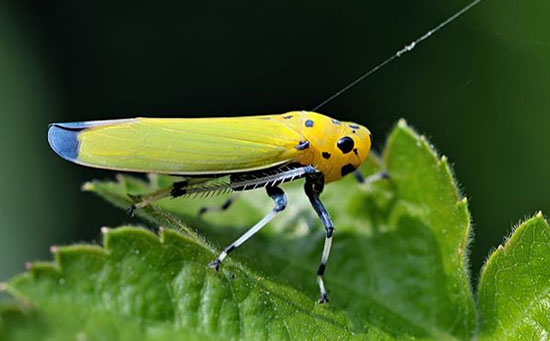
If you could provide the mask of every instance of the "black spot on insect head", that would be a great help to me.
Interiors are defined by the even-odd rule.
[[[305,121],[305,126],[308,127],[313,127],[314,125],[314,124],[313,120],[309,119]]]
[[[290,119],[294,116],[290,115],[286,115],[288,116],[283,116],[284,119]]]
[[[347,136],[344,137],[338,140],[337,145],[338,148],[345,154],[346,154],[352,151],[354,147],[354,143],[353,139]]]
[[[294,148],[298,150],[303,150],[309,148],[310,144],[309,141],[300,141],[296,147]]]
[[[331,154],[329,152],[322,152],[322,157],[328,160],[329,158],[330,160]]]
[[[358,155],[358,149],[356,148],[354,148],[353,151],[355,155]]]
[[[335,119],[332,119],[332,123],[336,125],[341,125],[341,122]]]
[[[353,131],[351,132],[355,134],[356,132],[356,130],[351,130]]]
[[[361,128],[357,125],[351,124],[348,126],[353,129],[359,129]]]
[[[345,164],[341,169],[341,173],[342,177],[346,175],[355,171],[357,169],[351,164]]]

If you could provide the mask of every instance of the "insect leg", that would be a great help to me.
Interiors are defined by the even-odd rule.
[[[131,205],[126,211],[129,216],[133,217],[136,210],[147,206],[156,201],[169,196],[172,189],[173,188],[168,188],[159,191],[147,196],[146,198],[141,201]]]
[[[136,210],[147,206],[156,201],[167,197],[171,197],[175,198],[185,194],[186,193],[185,186],[187,186],[187,181],[181,181],[175,182],[172,186],[160,190],[145,197],[145,199],[141,201],[131,205],[127,210],[127,214],[131,217],[133,217]]]
[[[223,250],[218,257],[218,258],[210,263],[209,266],[217,271],[221,263],[227,256],[230,253],[245,242],[257,232],[264,226],[279,212],[285,209],[287,203],[287,199],[285,194],[281,188],[277,187],[266,187],[267,193],[272,199],[274,201],[275,205],[271,212],[270,212],[261,220],[235,241]]]
[[[198,213],[198,216],[201,217],[206,213],[209,212],[222,211],[226,210],[236,201],[240,194],[241,193],[232,193],[224,202],[222,205],[218,206],[205,206],[201,207]]]
[[[318,303],[324,303],[329,301],[323,279],[324,273],[331,249],[333,233],[334,229],[332,221],[328,213],[319,198],[319,194],[322,192],[323,186],[323,179],[306,178],[305,188],[305,192],[309,199],[314,209],[325,227],[326,233],[325,241],[320,264],[317,273],[317,280],[320,291],[320,298]]]
[[[373,183],[382,179],[387,179],[389,178],[389,174],[386,170],[380,171],[376,173],[365,178],[357,169],[353,174],[359,183]]]

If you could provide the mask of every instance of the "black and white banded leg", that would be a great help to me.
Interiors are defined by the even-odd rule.
[[[224,202],[222,205],[216,206],[213,205],[201,207],[198,213],[198,216],[201,217],[206,213],[209,212],[215,212],[224,211],[228,209],[237,199],[239,197],[240,193],[232,193]]]
[[[389,178],[389,174],[386,170],[380,171],[376,173],[365,178],[357,169],[353,174],[359,183],[373,183],[382,179],[387,179]]]
[[[324,273],[329,256],[331,248],[334,229],[332,221],[328,213],[319,198],[319,194],[322,192],[324,184],[324,179],[321,177],[307,177],[305,185],[305,192],[309,199],[314,209],[325,227],[326,233],[325,241],[320,264],[317,273],[317,280],[320,291],[320,296],[319,303],[324,303],[329,301],[323,279]]]
[[[252,227],[245,233],[221,252],[217,259],[211,262],[209,266],[217,271],[221,263],[227,256],[229,254],[249,239],[263,227],[271,220],[273,219],[275,215],[285,209],[287,203],[287,199],[285,194],[281,188],[275,186],[273,187],[266,187],[267,194],[271,197],[275,204],[274,208],[262,219],[258,223]]]

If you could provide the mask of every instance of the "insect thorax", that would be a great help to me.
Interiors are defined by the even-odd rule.
[[[287,125],[292,127],[304,137],[304,141],[301,141],[301,145],[308,141],[308,149],[298,161],[302,164],[312,164],[316,169],[324,174],[326,182],[336,181],[357,169],[366,158],[369,152],[371,144],[371,139],[369,130],[365,127],[351,122],[343,122],[318,113],[302,111],[303,112],[292,112],[281,115],[281,118]]]

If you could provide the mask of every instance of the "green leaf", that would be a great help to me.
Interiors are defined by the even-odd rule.
[[[544,340],[548,339],[550,327],[550,228],[540,212],[536,216],[519,225],[504,247],[501,246],[493,252],[482,271],[478,295],[481,326],[481,339],[492,340],[531,340],[535,339]]]
[[[7,286],[9,292],[33,307],[33,315],[14,324],[15,328],[0,328],[0,335],[34,328],[54,337],[62,335],[98,337],[157,339],[174,338],[245,339],[349,339],[470,339],[476,330],[476,312],[467,274],[466,255],[470,222],[466,200],[460,197],[446,159],[438,157],[429,144],[401,121],[389,136],[384,154],[384,163],[392,176],[390,181],[381,181],[366,188],[357,184],[351,177],[327,186],[322,198],[333,218],[336,229],[333,249],[325,276],[331,302],[327,305],[316,305],[318,290],[315,279],[325,233],[303,193],[301,182],[284,186],[289,198],[289,206],[277,218],[223,263],[219,275],[205,266],[219,251],[267,213],[273,205],[262,190],[244,193],[239,201],[228,211],[208,214],[204,220],[196,218],[200,205],[222,202],[224,198],[163,200],[153,207],[138,211],[138,215],[154,227],[165,226],[159,239],[149,232],[129,227],[111,230],[104,236],[105,248],[81,245],[57,248],[55,264],[34,264],[29,272],[11,280]],[[153,176],[149,182],[120,175],[117,182],[92,182],[84,186],[124,209],[130,204],[127,194],[145,193],[169,184],[170,178]],[[363,168],[363,173],[372,173],[380,169],[381,161],[372,156]]]
[[[207,248],[174,231],[162,230],[159,238],[147,230],[127,227],[109,230],[104,228],[104,248],[85,244],[55,248],[56,264],[34,264],[28,273],[11,280],[8,289],[14,295],[32,299],[32,304],[38,306],[47,325],[57,325],[51,335],[55,340],[59,336],[72,334],[74,339],[79,333],[99,339],[121,338],[134,339],[141,335],[154,338],[159,335],[170,340],[176,335],[199,336],[224,335],[228,337],[283,339],[298,334],[311,339],[322,335],[345,336],[347,331],[340,318],[329,310],[315,305],[310,299],[291,289],[255,275],[251,272],[228,264],[219,275],[203,266],[214,256]]]

